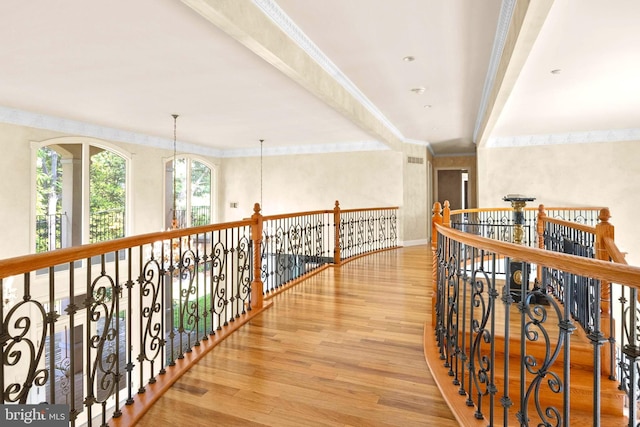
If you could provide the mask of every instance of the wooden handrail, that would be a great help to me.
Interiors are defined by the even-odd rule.
[[[586,276],[621,284],[640,289],[640,267],[619,264],[555,252],[551,252],[541,249],[523,246],[482,237],[460,231],[434,223],[434,226],[438,233],[460,242],[516,259],[543,266],[557,269],[582,276]]]
[[[628,264],[626,260],[625,254],[621,252],[615,243],[614,239],[610,238],[604,238],[603,241],[608,254],[611,258],[614,263],[627,265]]]
[[[546,215],[542,221],[546,222],[566,227],[574,229],[585,232],[585,233],[596,234],[596,227],[590,226],[583,224],[564,220],[555,218],[551,218]]]
[[[37,270],[105,254],[166,240],[178,238],[188,235],[192,235],[246,226],[256,225],[255,216],[238,221],[216,224],[211,224],[189,228],[187,234],[184,229],[169,230],[144,234],[116,239],[104,242],[82,245],[36,254],[29,254],[0,260],[0,279]],[[265,216],[261,217],[263,221],[291,218],[301,216],[320,214],[333,214],[335,210],[316,210],[312,211]],[[341,213],[346,213],[362,211],[376,211],[394,209],[399,207],[383,207],[381,208],[368,208],[340,210]]]
[[[178,238],[188,235],[195,235],[208,232],[254,225],[254,220],[244,220],[219,224],[213,224],[189,228],[187,235],[184,229],[171,230],[144,234],[135,236],[120,238],[104,242],[76,246],[43,253],[24,255],[0,260],[0,279],[37,270],[105,254],[166,240]]]

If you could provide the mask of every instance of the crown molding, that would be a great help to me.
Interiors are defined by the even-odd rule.
[[[173,140],[107,127],[41,114],[0,106],[0,122],[10,124],[54,131],[68,134],[96,138],[109,141],[127,143],[164,149],[173,150]],[[179,151],[194,154],[216,157],[220,157],[223,153],[221,150],[176,140],[176,146]]]
[[[467,153],[441,153],[434,156],[435,158],[456,157],[476,157],[478,153],[474,152],[471,152]]]
[[[607,142],[636,141],[640,141],[640,129],[615,129],[613,130],[598,130],[552,134],[524,135],[520,136],[498,137],[490,137],[487,141],[487,148],[510,147],[521,147],[545,145],[576,144]]]
[[[73,136],[89,137],[114,142],[120,142],[169,150],[173,150],[173,140],[112,128],[66,119],[0,106],[0,123],[9,124],[53,131]],[[292,146],[280,147],[269,147],[263,150],[263,154],[268,156],[330,153],[389,150],[388,146],[378,141],[373,140],[356,142]],[[185,142],[177,140],[176,145],[179,152],[220,158],[241,157],[254,157],[260,155],[260,149],[258,148],[224,150]]]
[[[359,89],[347,77],[313,42],[278,5],[274,0],[253,0],[254,4],[318,64],[328,73],[394,135],[403,142],[404,138],[401,133]]]
[[[473,134],[473,142],[477,141],[478,135],[487,112],[487,105],[495,84],[495,81],[499,64],[504,51],[504,48],[517,0],[503,0],[502,3],[497,27],[491,54],[480,103]]]
[[[390,151],[388,146],[378,141],[362,141],[360,142],[323,144],[297,146],[275,147],[268,147],[262,149],[262,156],[279,156],[309,154],[321,154],[368,151]],[[220,157],[226,158],[247,157],[258,157],[261,155],[260,148],[250,148],[246,149],[225,150]]]

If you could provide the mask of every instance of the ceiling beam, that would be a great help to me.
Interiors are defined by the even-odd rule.
[[[475,141],[478,147],[484,146],[501,114],[544,23],[553,4],[554,0],[519,0],[515,3],[506,37],[502,51],[495,52],[495,43],[493,55],[499,55],[500,59],[493,79],[487,77],[487,82],[492,81],[491,87],[485,89],[488,95],[483,110],[479,112],[479,125],[476,130]]]
[[[232,37],[327,104],[355,124],[394,150],[402,150],[403,135],[371,105],[365,105],[360,98],[338,81],[337,76],[328,71],[306,50],[257,6],[256,2],[249,0],[181,0],[208,21]],[[303,40],[309,40],[296,28]],[[275,3],[268,1],[260,3],[272,4],[276,7]]]

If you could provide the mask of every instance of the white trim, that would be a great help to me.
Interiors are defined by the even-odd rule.
[[[615,129],[613,130],[599,130],[553,134],[526,135],[505,137],[490,137],[487,141],[487,147],[520,147],[546,145],[571,144],[578,144],[604,142],[640,141],[640,129]]]
[[[434,155],[434,158],[451,157],[476,157],[478,153],[474,152],[469,152],[471,153],[443,153],[436,155]]]
[[[429,244],[429,240],[427,239],[419,239],[421,240],[416,240],[406,241],[402,242],[401,246],[409,247],[410,246],[414,246],[427,245]]]
[[[401,133],[382,113],[347,77],[311,40],[295,23],[277,4],[274,0],[253,0],[254,4],[286,34],[317,63],[329,74],[388,129],[391,132],[400,140],[405,140]]]
[[[498,67],[503,54],[505,44],[516,3],[516,0],[503,0],[501,7],[496,33],[494,39],[489,65],[485,79],[480,105],[477,116],[473,134],[473,140],[475,144],[481,127],[487,112],[487,104],[494,87]]]
[[[378,141],[360,141],[362,142],[340,143],[322,144],[298,146],[274,147],[263,148],[263,156],[276,156],[285,155],[310,154],[368,151],[386,151],[391,149],[388,146]],[[255,148],[228,150],[224,151],[221,157],[225,158],[242,157],[260,157],[260,147]]]
[[[85,138],[95,138],[107,144],[107,141],[120,142],[169,150],[173,153],[173,140],[105,127],[82,122],[49,116],[0,106],[0,123],[4,123],[41,129],[44,129],[71,134],[62,138]],[[277,147],[269,148],[263,153],[268,156],[284,155],[307,154],[389,150],[388,146],[376,140],[367,141],[323,144]],[[218,158],[249,157],[259,156],[259,148],[237,149],[225,150],[177,141],[177,151],[184,153]],[[118,151],[109,145],[110,150]]]
[[[84,122],[56,117],[0,106],[0,122],[5,123],[55,131],[59,132],[111,141],[128,143],[165,149],[173,151],[173,140],[112,128],[100,126]],[[177,141],[177,148],[182,151],[209,156],[221,156],[222,150],[189,143]]]

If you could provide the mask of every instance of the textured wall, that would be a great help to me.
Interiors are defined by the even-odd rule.
[[[611,222],[616,228],[616,242],[621,250],[628,253],[627,259],[630,264],[640,265],[640,223],[635,217],[640,208],[640,141],[555,145],[509,148],[481,148],[478,155],[480,207],[509,206],[501,198],[508,193],[522,193],[537,198],[533,205],[543,204],[550,206],[608,206],[611,210]]]
[[[264,156],[263,161],[262,197],[263,215],[323,209],[332,209],[336,200],[340,200],[340,206],[345,209],[386,206],[402,206],[403,199],[402,153],[390,151],[318,154],[279,156]],[[251,158],[230,158],[222,159],[219,175],[219,195],[220,217],[222,222],[238,220],[250,216],[255,202],[260,202],[260,157]],[[230,208],[232,202],[238,202],[238,208]]]
[[[404,170],[403,176],[404,198],[402,213],[404,236],[405,245],[412,244],[426,244],[428,237],[428,230],[430,226],[430,210],[427,199],[428,195],[428,176],[427,171],[428,167],[427,150],[425,146],[409,144],[404,144],[403,148],[404,154],[403,162]],[[416,159],[422,159],[423,163],[408,163],[408,156],[414,157]]]

